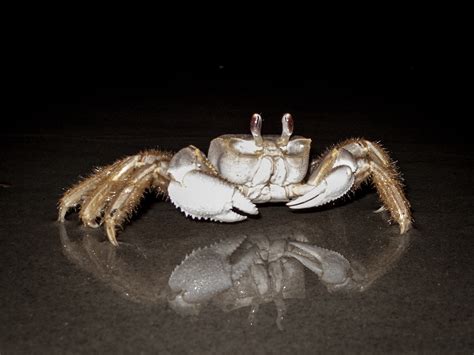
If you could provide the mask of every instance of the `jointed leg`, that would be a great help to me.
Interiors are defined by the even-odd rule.
[[[404,194],[400,176],[393,162],[385,151],[379,144],[362,139],[354,138],[342,142],[331,149],[319,159],[313,162],[311,174],[309,179],[304,187],[307,191],[307,185],[316,186],[300,197],[287,204],[292,208],[305,208],[319,206],[336,199],[350,191],[359,187],[362,183],[370,178],[375,186],[384,206],[389,212],[392,219],[400,225],[400,232],[404,233],[411,227],[412,221],[409,202]]]
[[[393,221],[399,224],[401,234],[407,231],[411,228],[412,222],[410,204],[404,193],[401,178],[395,164],[391,159],[386,151],[380,144],[362,139],[352,139],[341,144],[342,148],[350,152],[358,161],[360,168],[356,176],[355,186],[356,188],[369,177],[375,186],[383,205],[389,212]]]
[[[124,160],[120,160],[111,165],[99,168],[90,176],[67,190],[60,200],[58,206],[59,210],[58,221],[64,222],[67,211],[72,208],[80,206],[87,197],[91,195],[91,192],[96,190],[99,183],[107,179],[105,178],[118,169],[118,167],[124,164]],[[130,156],[127,160],[132,158]]]
[[[154,150],[149,150],[136,155],[122,159],[111,165],[100,169],[94,174],[67,191],[59,202],[59,221],[64,221],[65,214],[71,208],[81,206],[80,217],[84,224],[93,227],[97,227],[105,221],[107,236],[112,244],[117,245],[116,236],[116,228],[121,225],[133,212],[146,190],[151,189],[165,195],[169,181],[165,171],[171,158],[170,154]]]
[[[143,167],[138,169],[130,178],[130,180],[127,184],[109,203],[104,214],[104,221],[108,237],[112,244],[117,245],[116,236],[116,227],[122,225],[124,221],[128,219],[138,205],[145,191],[149,189],[153,188],[153,173],[156,168],[155,164]],[[165,189],[161,189],[161,193],[164,193]]]

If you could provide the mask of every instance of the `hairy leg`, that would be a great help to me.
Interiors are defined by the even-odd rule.
[[[380,144],[359,138],[354,138],[342,142],[330,149],[312,164],[308,181],[303,187],[304,195],[288,203],[288,207],[296,209],[319,206],[334,200],[344,195],[351,190],[355,190],[365,181],[372,180],[385,209],[389,211],[392,220],[400,225],[400,232],[405,233],[412,226],[412,220],[409,202],[404,193],[401,177],[394,163],[385,150]],[[316,186],[308,192],[308,186]]]
[[[147,150],[136,155],[124,158],[108,166],[99,169],[89,177],[75,185],[65,193],[59,202],[59,213],[58,220],[63,222],[68,209],[81,206],[80,218],[85,225],[96,228],[105,222],[107,235],[112,244],[117,245],[116,236],[116,228],[124,223],[138,206],[143,195],[146,190],[154,190],[159,193],[166,194],[169,179],[166,173],[168,164],[171,159],[172,154],[155,150]]]

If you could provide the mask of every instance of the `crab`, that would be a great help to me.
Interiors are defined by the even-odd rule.
[[[66,213],[71,209],[80,207],[79,217],[86,226],[97,228],[104,223],[109,242],[118,247],[117,231],[131,216],[138,207],[145,192],[152,189],[166,197],[189,218],[231,223],[242,221],[250,215],[259,214],[256,204],[272,202],[285,202],[288,207],[295,210],[322,206],[340,198],[359,187],[364,181],[372,180],[383,204],[381,209],[390,212],[391,220],[399,225],[401,235],[409,230],[412,224],[410,204],[404,193],[400,175],[393,161],[379,143],[360,138],[349,139],[335,145],[318,158],[310,162],[311,139],[293,135],[294,121],[290,113],[282,115],[282,135],[261,135],[263,117],[255,112],[250,119],[250,134],[225,134],[211,141],[207,156],[192,144],[174,154],[159,150],[145,150],[136,155],[125,157],[108,166],[96,169],[94,173],[65,192],[59,202],[59,221],[64,222]]]

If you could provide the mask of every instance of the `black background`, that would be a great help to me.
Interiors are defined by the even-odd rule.
[[[242,6],[214,13],[192,8],[182,14],[171,9],[118,14],[107,9],[84,8],[71,10],[50,8],[26,17],[17,26],[18,31],[6,41],[13,46],[4,54],[10,64],[5,71],[11,82],[7,88],[13,94],[15,107],[28,112],[20,118],[34,127],[54,121],[57,104],[118,103],[142,98],[231,97],[235,101],[251,97],[256,101],[263,97],[286,97],[288,102],[297,101],[308,109],[344,108],[360,111],[397,106],[417,114],[407,120],[411,127],[419,126],[423,131],[443,135],[450,140],[463,136],[462,119],[456,112],[464,100],[463,87],[467,73],[464,67],[462,32],[448,25],[449,14],[438,19],[424,9],[407,9],[403,7],[367,12],[365,17],[322,10],[279,8],[272,14],[269,9],[248,9]]]

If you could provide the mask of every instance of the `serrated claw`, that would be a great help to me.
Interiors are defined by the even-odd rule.
[[[230,223],[242,221],[246,219],[247,219],[247,217],[232,211],[227,211],[227,212],[217,215],[214,216],[210,219],[222,222]]]
[[[174,156],[170,163],[168,172],[172,179],[168,187],[168,193],[172,202],[188,216],[199,219],[207,219],[224,222],[238,222],[247,218],[237,213],[232,209],[236,209],[252,215],[259,214],[256,206],[233,185],[220,177],[220,176],[206,164],[210,164],[202,153],[194,147],[188,147],[183,149]]]
[[[208,175],[199,171],[191,171],[184,176],[182,184],[173,180],[169,185],[168,191],[171,201],[188,216],[199,219],[207,219],[224,222],[237,222],[248,218],[233,211],[233,209],[237,209],[246,213],[254,215],[258,214],[258,210],[254,204],[240,193],[237,188],[217,177]]]
[[[302,196],[287,203],[287,206],[293,209],[301,209],[320,206],[337,199],[346,194],[351,188],[354,183],[354,176],[351,167],[344,165],[343,166],[339,166],[332,170],[324,180],[314,188]]]
[[[248,214],[254,215],[258,214],[258,210],[254,204],[239,191],[236,188],[232,197],[232,208],[233,208]],[[241,215],[231,210],[228,210],[223,213],[211,217],[212,220],[229,223],[237,222],[242,221],[247,219],[247,216]]]
[[[233,196],[232,199],[232,206],[236,208],[243,212],[248,213],[246,214],[256,215],[258,214],[258,210],[254,203],[253,203],[238,190],[236,188]]]

